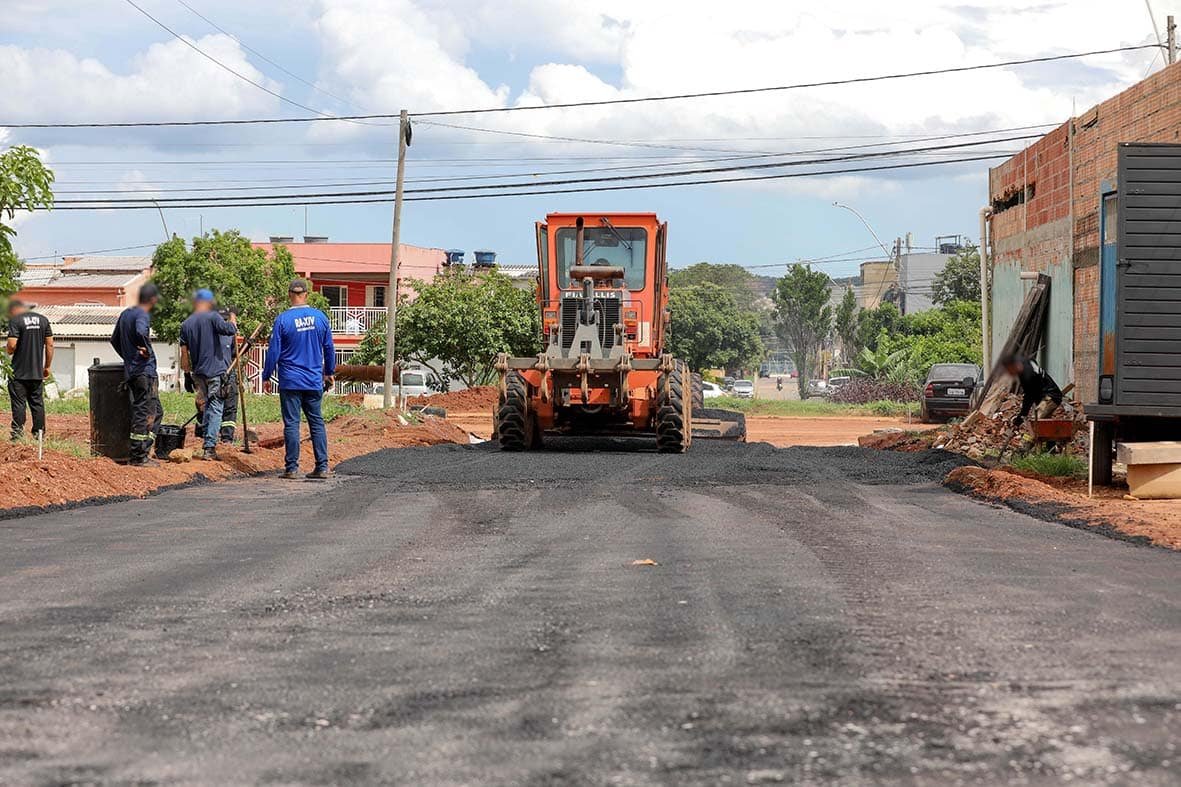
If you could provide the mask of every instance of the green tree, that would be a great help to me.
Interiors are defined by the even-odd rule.
[[[741,309],[729,291],[716,284],[704,283],[670,290],[669,305],[671,315],[669,349],[674,356],[688,363],[691,369],[698,371],[709,368],[739,369],[757,362],[764,352],[760,338],[758,317],[753,311]]]
[[[931,300],[938,305],[944,305],[957,300],[978,300],[980,296],[980,258],[979,249],[975,246],[969,246],[949,259],[943,270],[933,278]]]
[[[854,359],[860,350],[857,341],[857,332],[860,314],[853,289],[847,287],[834,315],[833,331],[840,344],[843,358],[846,362]]]
[[[540,315],[533,292],[518,289],[506,275],[494,270],[485,272],[459,272],[440,275],[430,282],[411,281],[417,297],[399,303],[397,318],[397,352],[399,361],[417,363],[432,371],[445,386],[448,379],[458,379],[469,387],[490,384],[495,378],[494,360],[502,351],[517,356],[535,355],[540,347]],[[357,363],[384,364],[386,353],[386,327],[383,321],[367,332],[354,358]]]
[[[52,184],[54,180],[54,173],[43,165],[37,150],[26,146],[15,146],[0,154],[0,298],[14,294],[20,287],[19,277],[24,265],[16,254],[11,240],[16,236],[16,230],[10,223],[14,218],[17,211],[52,208],[53,202]]]
[[[738,308],[749,311],[758,311],[757,305],[761,297],[758,277],[739,265],[701,262],[682,269],[669,271],[669,283],[670,291],[680,288],[694,287],[703,284],[713,284],[725,289],[732,297]]]
[[[981,363],[980,315],[978,305],[970,301],[953,301],[943,307],[901,317],[884,313],[891,328],[879,330],[873,349],[864,349],[858,359],[858,367],[872,375],[915,384],[921,383],[934,363]]]
[[[829,277],[822,272],[812,270],[804,265],[794,263],[777,283],[773,295],[777,333],[789,348],[799,373],[797,380],[801,398],[806,398],[807,383],[813,362],[831,331],[833,312],[830,302]]]
[[[891,335],[901,330],[902,322],[902,316],[897,306],[892,303],[884,303],[876,308],[861,311],[856,332],[856,343],[859,348],[867,348],[875,352],[883,335]]]
[[[248,336],[261,323],[268,323],[287,305],[288,285],[297,274],[290,251],[284,246],[275,246],[272,255],[254,246],[236,230],[214,231],[192,239],[191,249],[177,236],[157,247],[153,257],[153,282],[160,288],[160,300],[152,314],[154,331],[166,342],[175,342],[179,337],[180,325],[191,312],[191,295],[197,288],[208,288],[213,292],[219,304],[236,306],[239,310],[239,329]],[[309,304],[325,311],[328,306],[326,299],[319,293],[310,293]]]

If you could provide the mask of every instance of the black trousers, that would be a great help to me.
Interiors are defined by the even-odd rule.
[[[26,419],[26,409],[31,410],[34,434],[45,431],[45,412],[43,400],[43,380],[25,380],[9,379],[8,384],[8,391],[11,402],[12,419],[11,428],[11,436],[13,440],[18,440],[23,436]]]
[[[224,443],[230,443],[234,442],[237,423],[239,404],[239,391],[237,373],[231,372],[226,375],[225,382],[222,387],[222,394],[224,398],[224,406],[220,432],[220,441]]]
[[[131,417],[130,440],[130,461],[138,462],[148,459],[153,440],[161,422],[163,414],[158,395],[158,378],[154,376],[141,375],[130,378],[127,383],[130,399]]]

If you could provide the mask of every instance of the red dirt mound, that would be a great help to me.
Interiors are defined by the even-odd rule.
[[[408,400],[409,404],[415,406],[428,406],[441,407],[451,411],[461,412],[490,411],[497,403],[499,392],[497,386],[480,386],[459,391],[436,394],[431,396],[413,397]]]

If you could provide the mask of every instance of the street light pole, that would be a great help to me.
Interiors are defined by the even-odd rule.
[[[384,373],[383,408],[388,410],[393,404],[393,393],[396,350],[396,325],[400,255],[400,235],[406,153],[410,143],[411,133],[408,111],[402,109],[399,118],[399,140],[392,236],[389,278],[386,294],[387,321],[386,332],[386,351]],[[400,373],[399,376],[399,399],[401,399]]]
[[[885,245],[862,214],[852,207],[842,203],[834,202],[833,207],[846,209],[852,213],[858,218],[873,237],[888,259],[894,262],[897,275],[900,265],[900,242],[895,244],[895,249],[893,252],[889,249]],[[905,292],[903,292],[903,298],[905,298]],[[878,289],[880,294],[881,288]]]

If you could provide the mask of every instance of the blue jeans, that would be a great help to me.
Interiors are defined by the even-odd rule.
[[[280,390],[279,394],[284,425],[285,457],[285,471],[290,472],[297,472],[300,454],[300,416],[301,410],[308,422],[315,461],[315,470],[328,471],[328,445],[325,425],[321,411],[323,390]]]
[[[194,375],[194,381],[198,400],[203,402],[203,414],[201,420],[203,440],[203,447],[207,450],[216,449],[223,413],[224,403],[220,377],[207,378]]]

